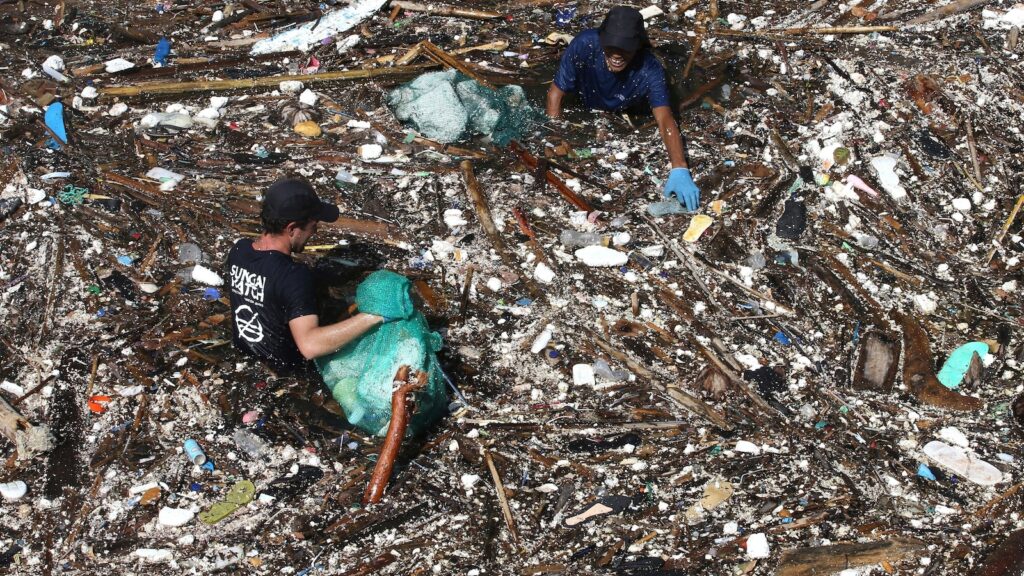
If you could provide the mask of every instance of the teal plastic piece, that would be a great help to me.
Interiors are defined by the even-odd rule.
[[[47,143],[48,148],[59,149],[68,143],[67,136],[63,113],[64,110],[62,102],[53,102],[48,106],[44,115],[44,120],[46,125],[58,139],[50,138]]]
[[[333,354],[317,359],[316,364],[327,386],[343,409],[350,423],[372,435],[382,436],[386,434],[391,416],[392,383],[399,366],[406,365],[414,372],[425,371],[428,375],[427,386],[415,394],[415,410],[410,418],[408,436],[421,433],[444,414],[447,408],[446,388],[436,354],[442,347],[441,335],[430,331],[422,313],[415,311],[409,291],[410,281],[402,275],[379,270],[371,275],[357,287],[356,303],[360,311],[398,319],[377,326]]]
[[[955,389],[959,386],[968,370],[973,356],[976,352],[982,360],[989,353],[989,347],[986,343],[980,342],[970,342],[959,347],[952,352],[937,375],[937,377],[942,384],[948,388]]]

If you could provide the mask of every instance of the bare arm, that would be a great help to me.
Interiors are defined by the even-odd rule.
[[[562,100],[566,93],[557,86],[556,84],[552,83],[547,94],[546,101],[546,112],[549,117],[554,118],[560,117],[562,104]]]
[[[652,111],[673,168],[687,168],[680,131],[669,106],[657,106]],[[550,109],[550,103],[551,97],[549,92],[548,100]]]
[[[346,320],[325,326],[319,326],[319,320],[317,315],[307,315],[296,318],[289,322],[289,328],[301,354],[307,359],[313,359],[334,352],[383,321],[382,317],[370,314],[360,313]]]

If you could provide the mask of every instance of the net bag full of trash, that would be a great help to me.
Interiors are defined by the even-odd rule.
[[[377,326],[336,352],[316,360],[317,367],[336,401],[341,405],[350,423],[370,434],[381,436],[386,434],[391,416],[392,381],[399,367],[406,364],[413,371],[426,371],[428,375],[427,386],[415,394],[415,410],[409,422],[409,435],[419,434],[444,414],[447,404],[443,377],[436,356],[442,345],[440,334],[430,331],[423,315],[414,309],[409,290],[411,283],[405,276],[388,271],[377,271],[368,276],[357,288],[356,303],[359,311],[384,316],[390,320]]]
[[[455,142],[471,134],[487,135],[496,145],[505,146],[510,140],[521,138],[540,117],[540,113],[529,105],[522,87],[512,85],[492,90],[453,70],[424,74],[390,92],[387,101],[397,119],[413,127],[425,136],[443,143]]]

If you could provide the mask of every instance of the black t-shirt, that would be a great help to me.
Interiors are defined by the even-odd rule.
[[[301,316],[317,314],[312,272],[307,266],[278,251],[262,251],[254,249],[252,239],[240,239],[230,251],[227,260],[227,272],[230,279],[230,301],[233,314],[233,342],[236,347],[266,361],[277,369],[292,370],[306,364],[293,338],[287,322]]]

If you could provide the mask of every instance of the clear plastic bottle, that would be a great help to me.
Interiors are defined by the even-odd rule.
[[[650,215],[654,217],[660,217],[670,215],[686,213],[687,211],[685,207],[678,201],[674,199],[670,199],[668,200],[660,201],[648,205],[647,210]]]
[[[610,243],[610,237],[593,232],[582,232],[566,229],[561,232],[560,236],[560,240],[562,244],[568,247],[578,246],[582,247],[598,245],[607,247]]]
[[[236,429],[233,435],[233,439],[238,449],[245,453],[251,458],[255,460],[263,459],[270,453],[270,449],[264,441],[253,433],[243,429]]]

